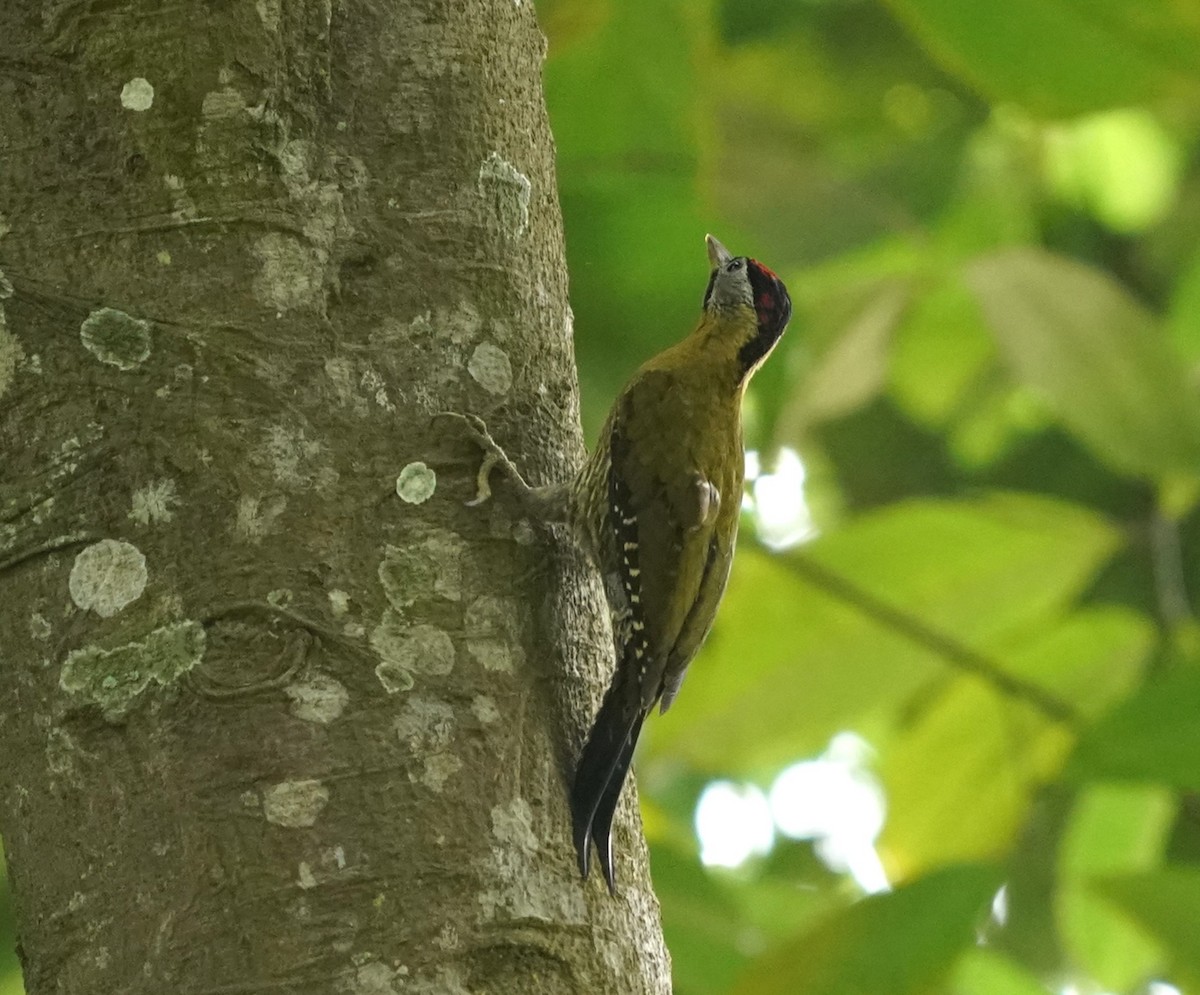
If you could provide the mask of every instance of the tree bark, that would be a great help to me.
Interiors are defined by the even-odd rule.
[[[670,977],[633,805],[622,810],[622,897],[577,880],[564,795],[567,774],[611,663],[599,585],[564,538],[514,520],[504,503],[466,509],[478,456],[438,410],[478,411],[534,480],[562,479],[581,458],[567,288],[551,144],[538,75],[545,47],[529,0],[215,0],[196,4],[11,0],[0,8],[0,446],[0,808],[29,992],[665,993]]]

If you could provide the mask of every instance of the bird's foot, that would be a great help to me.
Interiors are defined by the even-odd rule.
[[[491,472],[498,467],[521,490],[530,490],[515,465],[491,435],[484,421],[476,415],[445,411],[438,413],[435,417],[450,418],[462,423],[472,441],[482,450],[484,457],[477,472],[475,497],[464,504],[471,507],[479,506],[491,498],[492,494],[490,479]]]

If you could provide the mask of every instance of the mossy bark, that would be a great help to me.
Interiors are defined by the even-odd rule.
[[[516,520],[504,503],[467,509],[477,456],[438,410],[478,411],[534,480],[562,479],[581,457],[570,318],[550,137],[538,78],[545,45],[528,0],[300,0],[183,4],[14,0],[0,8],[0,308],[0,821],[16,896],[28,992],[666,992],[669,974],[634,814],[624,810],[621,899],[577,880],[564,798],[565,773],[596,702],[610,654],[598,585],[564,539]]]

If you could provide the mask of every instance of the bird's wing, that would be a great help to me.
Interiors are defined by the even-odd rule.
[[[722,495],[714,472],[705,470],[705,454],[713,451],[713,441],[697,437],[703,419],[681,407],[688,396],[666,371],[645,371],[625,391],[607,427],[610,452],[606,541],[612,542],[618,577],[605,579],[615,616],[616,670],[582,752],[571,793],[574,839],[581,872],[586,878],[593,840],[610,890],[615,888],[611,833],[615,810],[644,718],[657,699],[669,706],[688,665],[707,633],[727,577],[732,548],[729,520],[740,504],[740,478],[724,482],[735,494]]]
[[[688,396],[665,371],[642,374],[626,391],[618,417],[614,419],[611,440],[610,494],[614,495],[612,515],[617,551],[637,559],[626,593],[632,631],[644,624],[647,642],[647,669],[642,688],[642,702],[647,708],[660,698],[670,663],[683,657],[690,661],[708,629],[727,573],[731,549],[725,549],[718,536],[718,523],[729,511],[728,502],[739,503],[741,495],[721,495],[714,468],[706,466],[709,440],[697,439],[695,426],[704,422],[702,414],[681,409]],[[626,509],[617,515],[617,503]]]
[[[699,589],[668,658],[662,682],[661,712],[668,710],[679,689],[688,666],[702,645],[712,625],[727,582],[732,562],[736,530],[736,518],[731,532],[724,536],[718,531],[710,540],[707,560]]]

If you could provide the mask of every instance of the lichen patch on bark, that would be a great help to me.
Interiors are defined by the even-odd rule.
[[[528,853],[535,853],[540,847],[539,840],[533,830],[531,808],[523,798],[517,797],[506,805],[493,806],[490,812],[493,836],[501,843],[517,846]]]
[[[282,493],[263,496],[244,494],[238,500],[234,530],[236,534],[256,544],[269,534],[278,531],[277,520],[287,506],[287,499]]]
[[[17,368],[25,356],[22,345],[15,335],[8,331],[3,308],[0,306],[0,398],[2,398],[11,384],[15,376]]]
[[[478,181],[480,194],[491,209],[495,211],[506,233],[513,239],[524,235],[529,226],[532,185],[527,176],[493,150],[480,166]]]
[[[73,697],[95,705],[100,708],[106,720],[115,722],[125,716],[138,698],[153,683],[166,687],[201,662],[205,650],[206,636],[204,628],[197,621],[187,620],[155,629],[144,638],[112,649],[89,647],[74,651],[67,656],[60,675],[60,687]]]
[[[472,701],[471,708],[474,715],[481,725],[491,724],[499,720],[501,716],[495,701],[490,695],[477,695]]]
[[[314,487],[320,490],[327,490],[337,483],[339,473],[330,465],[328,447],[318,440],[310,439],[303,427],[287,423],[277,423],[268,427],[263,441],[254,454],[256,460],[266,466],[280,485],[290,490],[303,490]]]
[[[385,659],[376,666],[375,671],[376,676],[383,688],[389,695],[410,690],[415,686],[415,679],[412,673],[395,660]]]
[[[151,354],[150,323],[133,317],[117,309],[106,307],[91,312],[81,325],[80,335],[83,345],[100,361],[126,371],[134,369],[143,363]]]
[[[504,395],[511,389],[513,380],[511,363],[506,352],[491,342],[485,342],[479,344],[473,352],[468,362],[468,371],[474,379],[490,393],[497,395]]]
[[[410,748],[414,757],[420,760],[419,768],[410,772],[410,779],[434,791],[442,791],[448,779],[463,768],[463,762],[451,749],[456,733],[456,718],[453,708],[444,702],[419,696],[411,697],[393,725],[398,739]]]
[[[519,638],[516,621],[519,617],[518,606],[513,599],[487,595],[477,598],[468,606],[465,616],[466,646],[469,654],[486,670],[494,672],[510,672],[524,661],[524,654]]]
[[[330,792],[319,780],[311,779],[280,782],[264,790],[262,801],[263,813],[268,822],[288,828],[302,828],[314,825],[320,813],[329,802]]]
[[[261,269],[254,281],[254,294],[262,304],[282,314],[294,309],[315,308],[323,303],[323,264],[317,251],[297,238],[272,231],[255,242],[254,250],[260,261]]]
[[[409,625],[392,609],[386,609],[381,623],[371,632],[370,643],[382,661],[376,669],[376,674],[389,694],[413,686],[416,675],[444,676],[453,670],[455,659],[455,647],[448,633],[430,624]]]
[[[418,600],[432,597],[454,602],[460,601],[462,596],[462,560],[465,548],[461,536],[447,530],[434,530],[420,542],[407,547],[385,546],[377,574],[389,603],[397,609],[407,608]]]
[[[68,581],[69,592],[73,601],[79,608],[92,611],[104,618],[111,617],[141,596],[148,580],[145,556],[129,542],[106,539],[86,547],[76,556]]]
[[[151,482],[133,492],[128,518],[142,525],[168,524],[174,517],[174,510],[179,501],[175,480],[168,478],[162,478]]]
[[[288,685],[283,691],[291,702],[290,710],[293,715],[301,720],[321,724],[328,724],[340,716],[349,701],[349,693],[343,684],[327,674],[314,671]]]
[[[155,91],[153,86],[143,77],[134,77],[123,85],[120,96],[121,105],[126,109],[136,112],[143,112],[150,109],[153,104]]]
[[[411,504],[422,504],[432,496],[436,489],[436,473],[422,461],[408,463],[400,472],[395,484],[397,495],[405,502]]]

